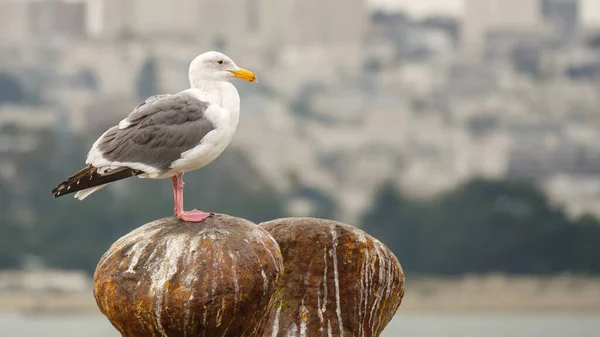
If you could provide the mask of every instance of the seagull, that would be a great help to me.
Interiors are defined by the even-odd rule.
[[[149,97],[116,125],[110,128],[95,141],[87,155],[86,166],[53,189],[52,193],[54,198],[76,192],[75,198],[82,200],[111,183],[134,176],[142,178],[159,179],[171,178],[173,187],[175,216],[179,219],[190,222],[202,222],[213,214],[195,209],[191,211],[184,211],[183,207],[184,173],[199,169],[211,163],[223,152],[230,142],[237,128],[240,110],[240,97],[235,87],[230,81],[237,78],[252,82],[257,82],[256,76],[250,71],[237,66],[233,60],[219,52],[211,51],[199,55],[191,63],[189,69],[190,88],[175,94],[162,94]]]

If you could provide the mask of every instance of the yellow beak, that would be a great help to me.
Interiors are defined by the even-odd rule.
[[[236,78],[239,78],[245,80],[249,82],[258,82],[254,73],[248,70],[241,68],[238,70],[230,70],[231,74],[232,72]]]

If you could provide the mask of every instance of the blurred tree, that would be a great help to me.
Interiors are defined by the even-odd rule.
[[[569,221],[563,212],[552,207],[543,193],[530,183],[509,181],[492,181],[476,179],[428,204],[419,204],[402,197],[389,183],[379,191],[372,209],[362,219],[363,227],[388,245],[396,253],[406,269],[415,272],[434,274],[448,274],[502,272],[521,274],[535,273],[540,274],[570,271],[600,273],[600,247],[596,244],[600,238],[600,225],[597,220],[587,217],[576,223]]]
[[[587,42],[589,47],[596,49],[600,49],[600,34],[595,34],[589,38]]]
[[[567,257],[571,263],[570,267],[581,272],[591,274],[600,272],[600,255],[598,242],[600,242],[600,226],[597,219],[590,215],[584,215],[574,224],[568,228],[565,234],[565,239],[568,240],[569,244],[572,249]]]
[[[437,217],[432,224],[435,228],[432,239],[436,244],[432,248],[438,253],[426,260],[424,265],[441,273],[454,274],[464,272],[487,272],[502,271],[512,273],[544,273],[560,271],[567,267],[559,261],[560,254],[565,252],[556,248],[553,236],[557,231],[569,225],[564,214],[551,208],[544,195],[529,183],[498,181],[474,180],[452,193],[440,199],[436,212]]]
[[[5,103],[23,103],[26,99],[27,95],[25,90],[19,80],[14,76],[8,73],[0,72],[0,104]]]
[[[311,213],[305,216],[319,218],[332,219],[336,218],[337,208],[337,204],[330,196],[323,192],[317,189],[307,186],[299,185],[301,186],[297,186],[291,196],[301,198],[309,201],[315,206]]]
[[[426,206],[422,205],[403,196],[391,182],[385,182],[376,194],[372,208],[361,219],[362,228],[371,235],[379,239],[389,247],[398,257],[404,269],[412,271],[422,271],[421,264],[428,252],[422,250],[427,247],[426,241],[427,221],[427,211]]]
[[[0,179],[0,213],[3,217],[8,215],[11,205],[11,195],[13,192],[11,186],[5,181]]]
[[[158,75],[157,62],[154,57],[149,57],[142,66],[140,70],[137,82],[137,94],[140,99],[144,100],[150,96],[158,94]]]
[[[511,54],[512,61],[514,65],[515,70],[520,73],[534,77],[540,76],[541,70],[541,60],[540,51],[534,46],[527,44],[518,44],[514,49]]]
[[[382,62],[378,59],[374,58],[371,58],[364,61],[363,70],[364,71],[368,73],[380,73],[383,68],[383,66]]]
[[[23,236],[22,230],[13,223],[7,221],[8,219],[3,218],[0,223],[0,269],[14,268],[20,266],[20,261],[25,251],[24,244],[22,240]]]
[[[23,252],[23,247],[20,238],[23,236],[18,227],[15,226],[14,220],[10,211],[11,207],[11,196],[14,192],[10,185],[6,181],[0,180],[0,253],[0,269],[7,268],[13,268],[18,265],[20,256]]]
[[[76,85],[92,90],[98,90],[98,83],[95,71],[89,68],[86,68],[79,71],[75,76],[74,81]]]
[[[333,219],[335,218],[338,211],[338,206],[331,196],[313,187],[309,186],[302,182],[301,171],[290,169],[286,172],[288,183],[290,187],[289,199],[298,198],[309,201],[314,207],[312,214],[306,214],[305,216],[318,218]]]

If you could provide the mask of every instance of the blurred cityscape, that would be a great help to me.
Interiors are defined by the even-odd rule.
[[[105,129],[121,120],[143,99],[157,93],[176,92],[188,87],[187,72],[190,59],[207,50],[222,50],[241,66],[256,72],[259,84],[236,83],[242,99],[240,125],[230,148],[211,167],[189,174],[185,200],[204,210],[223,211],[259,222],[276,216],[324,216],[363,227],[394,249],[408,273],[461,275],[465,273],[557,274],[566,272],[600,273],[600,22],[583,19],[585,12],[599,7],[582,0],[463,0],[461,16],[439,14],[415,17],[401,10],[385,10],[364,0],[0,0],[0,270],[27,267],[28,273],[41,273],[40,266],[84,271],[63,274],[64,280],[53,284],[54,269],[47,274],[0,273],[0,299],[2,292],[65,287],[88,294],[89,276],[100,256],[117,237],[150,220],[172,214],[172,197],[169,182],[133,181],[109,187],[83,202],[51,198],[50,190],[64,178],[83,166],[88,148]],[[457,213],[488,208],[501,227],[511,219],[497,215],[502,206],[515,218],[514,231],[501,234],[521,241],[506,241],[502,249],[517,251],[513,261],[528,257],[522,265],[490,262],[505,250],[461,269],[458,263],[415,257],[425,246],[411,250],[406,247],[417,241],[423,246],[449,218],[479,222]],[[584,307],[600,309],[600,281],[589,281],[576,298],[588,299]],[[479,231],[466,227],[456,246],[485,241],[477,236]],[[452,253],[448,245],[430,243],[441,256],[478,256],[477,251]],[[469,280],[450,282],[448,293],[468,290]],[[400,231],[411,220],[429,233]],[[545,206],[510,201],[525,194]],[[535,298],[538,281],[523,281]],[[419,205],[411,208],[400,208],[404,197]],[[483,191],[511,195],[508,201],[495,194],[489,197]],[[497,230],[484,234],[493,240],[499,236]],[[444,210],[439,218],[426,216]]]

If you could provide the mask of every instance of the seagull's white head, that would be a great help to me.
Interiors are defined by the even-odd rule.
[[[251,71],[238,67],[233,60],[227,56],[219,52],[213,51],[209,51],[198,56],[191,62],[189,70],[189,79],[192,86],[199,81],[229,81],[235,78],[239,78],[251,82],[257,82],[256,76]]]

